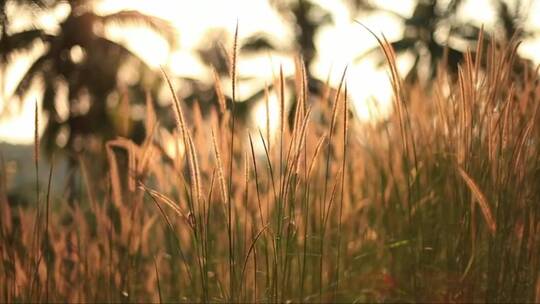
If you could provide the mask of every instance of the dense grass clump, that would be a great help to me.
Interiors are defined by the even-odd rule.
[[[141,146],[121,137],[107,143],[105,152],[109,165],[108,176],[91,177],[81,159],[81,179],[86,194],[75,203],[39,193],[47,191],[38,187],[35,208],[14,208],[0,190],[1,230],[0,298],[2,302],[150,302],[372,302],[376,301],[523,302],[540,301],[540,89],[537,72],[526,68],[517,73],[516,44],[479,46],[474,53],[468,53],[457,74],[451,74],[442,62],[436,79],[429,85],[403,85],[396,68],[394,52],[385,41],[380,42],[388,61],[394,90],[394,111],[378,123],[362,124],[354,117],[349,105],[347,86],[362,85],[344,75],[337,89],[328,88],[323,96],[308,96],[305,70],[299,60],[296,73],[296,106],[288,114],[283,72],[266,95],[276,94],[280,104],[279,127],[276,132],[249,127],[236,119],[234,106],[227,108],[220,84],[215,83],[220,104],[204,117],[198,108],[186,109],[169,82],[174,101],[172,109],[178,123],[173,155],[165,153],[163,134],[149,102],[146,125],[147,137]],[[236,42],[231,67],[233,102],[236,94]]]

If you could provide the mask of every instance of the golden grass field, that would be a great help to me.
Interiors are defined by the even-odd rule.
[[[80,180],[84,194],[71,203],[60,197],[52,197],[47,190],[55,180],[52,169],[48,185],[36,185],[36,200],[27,207],[12,207],[0,186],[1,226],[0,302],[399,302],[540,302],[540,86],[535,69],[514,69],[522,63],[515,55],[517,43],[481,45],[467,55],[457,74],[450,73],[442,61],[436,79],[428,85],[402,83],[395,64],[395,54],[385,41],[379,41],[387,59],[394,92],[393,113],[376,123],[361,123],[350,109],[347,88],[356,83],[345,75],[338,88],[328,88],[319,96],[309,96],[302,60],[297,60],[295,95],[298,106],[287,112],[284,79],[282,73],[268,90],[265,104],[273,93],[281,101],[278,131],[260,130],[236,120],[234,106],[227,109],[220,83],[215,84],[221,104],[204,117],[196,106],[188,109],[176,96],[171,111],[177,119],[175,155],[165,154],[158,121],[149,101],[146,116],[146,138],[142,146],[122,137],[109,142],[103,148],[109,169],[99,177],[92,174],[84,155],[80,156]],[[236,44],[232,52],[231,78],[236,79]],[[235,80],[231,98],[235,100]]]

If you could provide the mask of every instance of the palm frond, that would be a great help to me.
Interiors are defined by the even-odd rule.
[[[385,8],[380,6],[376,4],[371,1],[361,0],[346,0],[348,6],[353,12],[361,14],[370,14],[374,12],[382,12],[397,18],[401,20],[405,20],[408,18],[402,14],[391,9]]]
[[[119,59],[124,62],[127,60],[130,60],[137,64],[141,65],[144,69],[149,71],[150,67],[138,56],[129,49],[123,45],[112,40],[101,37],[96,38],[96,43],[100,44],[108,50],[108,52],[115,54],[115,58]]]
[[[32,9],[37,9],[35,10],[50,8],[60,2],[59,0],[12,0],[8,1],[4,0],[0,0],[0,5],[1,7],[5,7],[7,3],[8,2],[9,2],[15,5],[15,6]]]
[[[15,90],[14,95],[18,97],[24,97],[36,77],[43,73],[47,63],[49,59],[49,55],[50,54],[46,53],[34,61],[33,63],[26,72],[22,79],[19,82]]]
[[[40,39],[44,39],[46,36],[43,30],[37,29],[33,29],[16,33],[3,37],[0,43],[0,51],[3,57],[7,56],[15,52],[22,51],[26,51],[30,50],[35,42]]]
[[[389,43],[397,54],[399,54],[408,51],[415,51],[415,44],[417,40],[412,38],[402,38],[402,39]],[[382,64],[385,59],[381,51],[380,47],[376,46],[376,47],[370,49],[360,55],[354,59],[354,62],[357,63],[365,59],[370,56],[377,55],[377,60]]]
[[[461,5],[462,5],[464,1],[462,0],[451,0],[447,5],[445,10],[442,14],[443,17],[447,17],[456,13]]]
[[[176,32],[169,22],[163,19],[153,16],[147,15],[135,10],[125,10],[103,16],[98,16],[104,24],[136,25],[142,25],[154,31],[161,36],[166,39],[168,43],[172,46],[176,45],[177,41],[177,37]]]
[[[263,33],[256,33],[246,39],[246,41],[241,45],[240,49],[244,51],[253,52],[257,52],[267,50],[273,51],[278,49],[274,44],[271,37]]]

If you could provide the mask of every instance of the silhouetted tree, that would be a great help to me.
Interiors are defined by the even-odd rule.
[[[418,79],[420,69],[427,70],[426,78],[431,79],[435,76],[437,64],[443,59],[449,69],[456,71],[459,64],[468,48],[474,50],[481,30],[480,26],[459,19],[459,11],[466,1],[460,0],[443,1],[439,0],[421,0],[417,1],[411,17],[406,17],[390,10],[381,8],[368,0],[349,0],[349,4],[363,12],[386,11],[401,19],[404,26],[402,38],[390,43],[398,55],[408,52],[414,55],[414,64],[407,76],[407,80],[412,82]],[[523,28],[529,11],[523,1],[513,1],[513,6],[502,0],[492,0],[493,5],[497,13],[494,20],[495,28],[484,32],[485,43],[492,40],[500,42],[512,38],[524,39],[529,37],[533,34]],[[357,60],[363,59],[367,56],[376,53],[380,54],[378,46],[362,55]],[[532,1],[528,1],[528,6],[532,5]],[[384,61],[381,55],[380,62]]]
[[[170,44],[174,43],[174,32],[168,23],[161,19],[143,14],[137,11],[121,11],[106,15],[99,15],[93,11],[93,0],[50,1],[46,6],[41,4],[43,0],[34,6],[46,13],[48,9],[65,2],[71,8],[68,16],[59,25],[59,31],[51,33],[39,28],[10,35],[12,42],[4,44],[12,46],[1,49],[3,57],[17,50],[14,46],[29,47],[33,41],[40,40],[45,44],[45,50],[32,64],[18,85],[15,94],[22,99],[35,80],[40,80],[43,87],[43,109],[48,115],[43,140],[46,148],[50,153],[56,146],[56,139],[62,130],[68,132],[66,149],[78,151],[82,149],[86,140],[93,137],[99,141],[113,137],[120,132],[113,121],[115,116],[107,106],[107,98],[118,89],[120,68],[127,64],[138,66],[132,72],[140,74],[136,82],[137,87],[143,87],[143,79],[151,77],[154,73],[145,63],[123,45],[108,39],[104,34],[105,27],[111,24],[126,25],[142,25],[165,37]],[[68,114],[67,118],[61,117],[56,99],[62,85],[67,89],[67,100]],[[130,120],[130,113],[122,113],[120,117]]]
[[[5,64],[8,62],[8,56],[12,53],[21,50],[27,50],[35,40],[42,37],[42,33],[38,30],[32,29],[25,31],[14,33],[9,33],[9,29],[12,21],[12,17],[8,15],[8,5],[15,5],[19,7],[36,11],[45,9],[51,7],[51,1],[47,0],[0,0],[0,63]]]
[[[5,70],[6,66],[9,62],[9,58],[11,54],[21,51],[26,51],[32,47],[34,42],[42,37],[42,32],[38,30],[32,29],[20,32],[10,33],[9,30],[12,20],[11,16],[8,15],[8,9],[11,4],[28,10],[37,11],[47,8],[51,3],[51,1],[43,0],[1,0],[0,3],[0,77],[4,82],[5,76]],[[0,97],[4,98],[4,83],[0,83]]]
[[[271,0],[271,4],[275,7],[282,17],[293,29],[295,39],[294,43],[297,52],[301,54],[305,63],[308,75],[311,77],[311,65],[316,56],[317,51],[317,47],[315,42],[315,38],[320,28],[333,22],[331,14],[322,7],[313,1],[309,0],[296,0],[292,1],[286,0]]]
[[[230,79],[230,68],[231,60],[228,48],[226,31],[222,29],[211,29],[205,34],[206,38],[196,50],[195,53],[202,63],[207,69],[212,70],[214,80],[224,84],[226,79]],[[219,107],[217,92],[214,84],[208,84],[198,79],[187,77],[178,77],[182,82],[182,99],[189,107],[193,107],[197,102],[203,115],[206,115],[212,107]],[[240,47],[240,56],[253,54],[275,49],[271,38],[262,33],[258,33],[252,36],[247,37]],[[247,122],[254,106],[261,100],[264,95],[264,87],[253,95],[243,98],[237,96],[235,107],[235,117],[241,122]],[[237,79],[239,82],[252,80],[251,76],[237,75]],[[232,109],[232,100],[230,96],[225,96],[226,108]]]

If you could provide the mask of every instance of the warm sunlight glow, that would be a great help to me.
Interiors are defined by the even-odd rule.
[[[540,303],[540,52],[540,0],[3,0],[0,9],[0,303],[377,303],[381,302]]]
[[[173,76],[181,76],[195,78],[208,82],[212,80],[209,69],[201,63],[194,52],[204,44],[210,30],[222,28],[231,36],[237,20],[240,28],[240,40],[256,32],[266,32],[276,38],[278,43],[285,45],[292,40],[293,34],[276,11],[264,0],[244,0],[224,1],[202,0],[194,1],[182,0],[178,1],[162,0],[104,0],[97,3],[97,12],[108,13],[124,9],[136,10],[165,19],[176,29],[178,36],[178,46],[171,50],[166,42],[150,30],[139,27],[127,27],[111,26],[106,29],[106,34],[109,38],[122,43],[143,59],[152,67],[166,66]],[[321,0],[316,1],[333,15],[333,24],[324,26],[316,37],[318,55],[312,66],[314,76],[325,80],[330,72],[331,84],[336,85],[344,67],[348,66],[348,77],[349,91],[356,111],[360,120],[373,120],[387,112],[390,99],[389,81],[385,68],[381,69],[367,59],[362,62],[353,61],[358,55],[376,45],[375,39],[365,30],[352,20],[345,4],[340,1]],[[293,75],[293,63],[291,53],[275,53],[254,58],[243,56],[239,58],[239,76],[244,77],[253,77],[257,79],[256,84],[273,81],[273,73],[283,64],[287,75]],[[0,141],[27,143],[32,141],[30,117],[24,110],[19,116],[3,117],[0,121]],[[362,22],[377,33],[384,33],[389,40],[399,38],[401,26],[398,20],[389,14],[378,13],[361,18]],[[3,90],[4,99],[10,95],[18,77],[27,67],[26,58],[15,60],[6,77]],[[474,14],[475,19],[488,23],[494,12],[479,7],[487,7],[488,0],[469,1],[463,15]],[[382,6],[407,16],[411,14],[414,7],[414,1],[376,1]],[[53,14],[39,17],[35,21],[53,30],[66,14],[66,6],[60,6]],[[528,55],[534,55],[539,42],[529,42],[523,46],[521,52]],[[85,54],[75,47],[70,53],[74,60],[80,60]],[[536,5],[529,23],[539,23],[538,10]],[[29,16],[23,16],[16,23],[17,28],[29,23]],[[28,94],[26,102],[41,98],[38,94]],[[376,112],[370,105],[375,99],[379,103]],[[406,58],[403,67],[411,66]],[[5,102],[0,102],[0,108],[5,106]],[[230,42],[230,36],[225,39]]]

